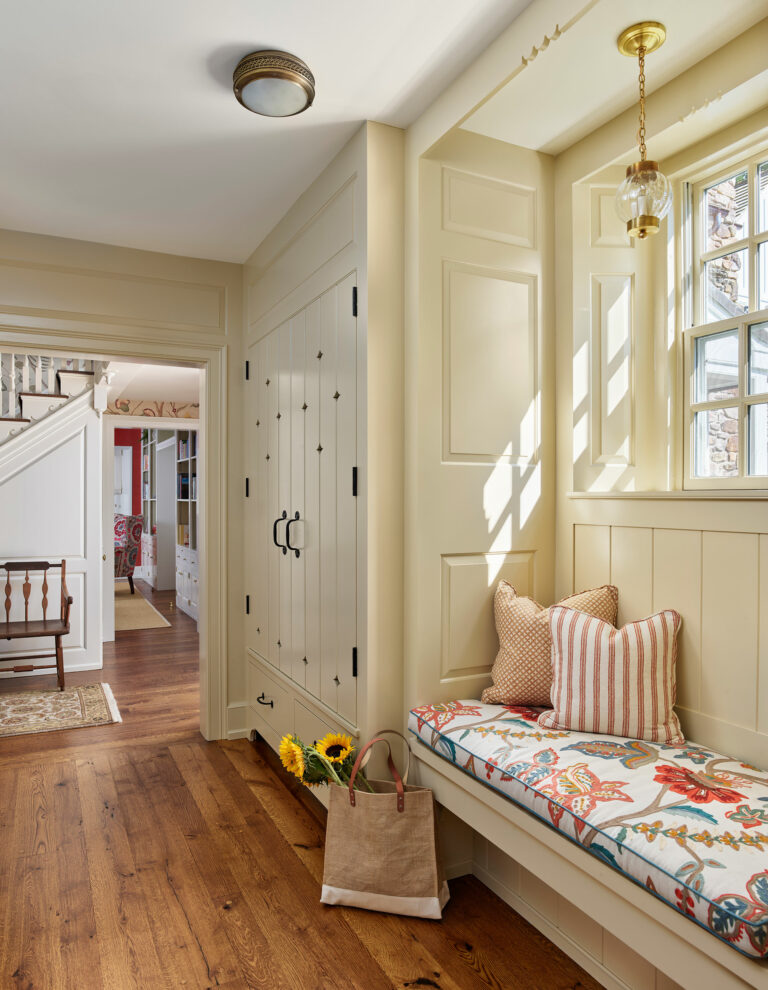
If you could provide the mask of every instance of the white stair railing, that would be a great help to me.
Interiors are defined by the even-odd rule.
[[[25,392],[45,394],[56,394],[58,390],[56,376],[58,370],[93,372],[97,363],[87,359],[54,357],[3,352],[0,355],[0,418],[7,419],[21,417],[21,410],[19,396]]]

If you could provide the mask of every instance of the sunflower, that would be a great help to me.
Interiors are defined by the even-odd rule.
[[[352,738],[346,735],[335,733],[329,733],[315,745],[317,752],[331,762],[339,764],[343,763],[352,751]]]
[[[304,752],[301,745],[290,735],[285,735],[281,741],[279,749],[280,758],[283,765],[287,770],[293,773],[302,781],[305,768]]]

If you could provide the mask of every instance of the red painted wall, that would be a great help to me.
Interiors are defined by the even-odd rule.
[[[132,514],[136,515],[141,513],[142,509],[141,492],[141,481],[142,477],[141,462],[141,432],[140,428],[130,429],[122,429],[116,428],[114,432],[115,438],[115,446],[130,446],[132,450]]]

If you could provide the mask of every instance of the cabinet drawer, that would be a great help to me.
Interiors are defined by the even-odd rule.
[[[248,699],[250,707],[269,725],[280,735],[291,731],[292,723],[291,699],[288,691],[281,686],[263,671],[261,667],[252,661],[248,661]]]
[[[294,734],[305,743],[310,745],[329,733],[335,730],[312,711],[294,699]]]

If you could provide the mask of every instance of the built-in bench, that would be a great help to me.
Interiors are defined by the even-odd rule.
[[[422,706],[411,711],[408,726],[418,741],[411,746],[419,762],[420,782],[432,787],[438,801],[629,945],[685,987],[768,987],[768,773],[691,743],[669,745],[538,727],[538,709],[487,705],[471,700]]]

